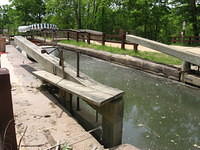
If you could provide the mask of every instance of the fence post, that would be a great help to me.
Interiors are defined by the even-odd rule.
[[[174,37],[174,43],[176,43],[176,37]]]
[[[0,70],[0,136],[1,136],[0,140],[2,140],[0,143],[1,144],[3,144],[0,147],[3,147],[3,149],[8,149],[17,150],[17,145],[15,128],[14,121],[13,109],[11,93],[10,77],[8,69],[2,68]]]
[[[121,49],[125,49],[126,35],[126,33],[123,29],[120,34],[121,34]]]
[[[137,52],[138,50],[138,44],[133,44],[134,51]]]
[[[85,33],[84,32],[80,32],[79,35],[80,37],[79,38],[83,41],[81,42],[85,42]]]
[[[69,34],[70,34],[68,30],[67,33],[67,39],[68,41],[70,37]]]
[[[102,45],[105,45],[105,33],[102,33]]]
[[[87,43],[90,44],[90,33],[88,33],[87,36]]]
[[[80,32],[76,31],[76,40],[78,43],[79,39],[79,33]]]
[[[192,43],[192,37],[189,37],[189,39],[188,44],[191,45]]]

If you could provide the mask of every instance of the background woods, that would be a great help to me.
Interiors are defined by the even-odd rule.
[[[0,29],[6,29],[15,31],[18,25],[26,25],[36,23],[46,22],[56,24],[59,28],[64,29],[70,28],[77,29],[92,29],[109,33],[118,32],[121,28],[130,33],[151,39],[167,43],[172,36],[180,36],[181,32],[188,36],[198,36],[200,32],[200,0],[25,0],[10,0],[10,5],[1,6],[0,11]]]

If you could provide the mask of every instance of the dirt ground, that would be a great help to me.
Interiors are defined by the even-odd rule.
[[[148,48],[141,45],[138,45],[138,49],[139,51],[154,52],[160,53],[160,52],[153,49]],[[106,42],[105,45],[113,47],[121,48],[121,44],[117,43]],[[174,48],[178,48],[184,50],[190,49],[195,47],[182,46],[170,45],[168,45]],[[126,43],[125,48],[129,50],[133,50],[133,45],[127,44]],[[90,42],[96,44],[101,45],[101,43],[100,42],[92,41]],[[200,48],[199,46],[196,48]]]
[[[157,51],[152,49],[139,45],[138,48],[139,51],[156,52],[159,52]],[[117,43],[105,42],[105,45],[108,46],[114,47],[121,48],[121,44]],[[129,50],[133,50],[133,45],[126,44],[125,47],[125,48]],[[92,41],[90,42],[96,44],[101,45],[101,43],[100,42]]]

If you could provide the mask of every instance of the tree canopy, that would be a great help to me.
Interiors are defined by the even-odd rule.
[[[133,34],[141,36],[158,41],[167,42],[171,36],[180,35],[180,33],[184,31],[186,35],[193,35],[198,36],[200,32],[200,0],[24,0],[10,0],[11,4],[6,6],[1,6],[0,12],[1,28],[15,28],[19,25],[25,25],[44,22],[56,24],[60,28],[70,28],[79,29],[84,28],[97,30],[109,33],[115,32],[122,29]]]

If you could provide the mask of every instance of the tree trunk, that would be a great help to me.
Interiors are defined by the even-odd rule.
[[[102,32],[104,32],[104,25],[105,19],[104,21],[105,11],[105,7],[103,5],[102,10],[102,22],[101,20],[102,25],[101,23]]]
[[[189,2],[189,7],[192,19],[191,17],[192,24],[194,37],[195,36],[198,36],[199,34],[198,27],[197,12],[196,0],[191,0],[187,1]]]
[[[78,0],[78,29],[81,29],[82,27],[82,21],[81,14],[82,4],[81,0]]]
[[[90,21],[91,17],[90,19],[90,9],[91,5],[90,7],[90,1],[87,5],[87,17],[86,28],[89,29],[91,28]]]

